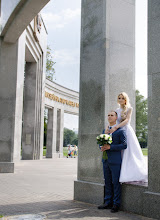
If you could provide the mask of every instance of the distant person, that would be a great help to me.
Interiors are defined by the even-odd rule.
[[[74,159],[77,155],[77,151],[78,149],[76,145],[74,145]]]
[[[131,182],[136,181],[147,182],[148,180],[148,175],[147,164],[144,157],[140,146],[137,138],[133,129],[130,124],[132,112],[132,108],[130,104],[128,95],[124,92],[123,92],[118,95],[117,101],[120,107],[116,110],[118,118],[117,119],[117,125],[115,126],[109,131],[107,127],[106,132],[112,133],[116,131],[116,130],[120,128],[124,128],[126,130],[127,142],[127,148],[123,153],[122,167],[121,168],[120,180],[119,180],[121,183],[126,182]]]
[[[119,210],[121,197],[121,185],[119,181],[121,166],[122,159],[121,156],[121,151],[127,148],[126,132],[124,128],[119,128],[114,132],[112,134],[112,141],[113,141],[111,145],[105,144],[105,145],[101,147],[101,151],[106,151],[107,153],[107,157],[109,158],[102,159],[103,165],[103,170],[105,182],[105,191],[104,204],[98,206],[98,209],[111,209],[111,212],[116,212]],[[116,127],[117,113],[114,111],[112,111],[108,113],[108,120],[110,127],[109,129],[114,128],[115,125]]]
[[[68,153],[67,158],[70,157],[72,158],[72,148],[70,144],[68,148]]]

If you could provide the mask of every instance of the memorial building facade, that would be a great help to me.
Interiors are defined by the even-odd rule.
[[[45,87],[45,106],[48,110],[48,116],[47,135],[46,156],[46,158],[63,157],[63,140],[64,120],[64,113],[66,113],[79,116],[79,92],[74,91],[70,89],[64,87],[56,83],[49,80],[46,80]]]

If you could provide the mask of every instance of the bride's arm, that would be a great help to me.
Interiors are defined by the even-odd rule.
[[[132,113],[132,108],[129,108],[127,114],[126,119],[116,126],[117,128],[117,129],[124,126],[130,121]]]
[[[112,133],[118,129],[119,128],[124,126],[130,121],[132,113],[132,108],[129,108],[127,114],[126,119],[111,129],[110,132]],[[113,131],[112,132],[112,130],[113,130]]]
[[[107,134],[109,133],[109,126],[107,124],[107,126],[104,133]]]

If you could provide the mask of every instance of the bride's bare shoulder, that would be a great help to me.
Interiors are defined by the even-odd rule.
[[[133,111],[133,107],[129,106],[131,107],[128,107],[128,111],[131,112]]]

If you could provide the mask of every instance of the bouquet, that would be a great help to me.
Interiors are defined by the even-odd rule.
[[[112,137],[110,135],[106,134],[100,134],[100,135],[96,137],[97,141],[97,144],[99,144],[100,150],[103,145],[104,147],[104,144],[111,144],[112,142]],[[101,157],[105,160],[108,159],[107,151],[104,151],[103,153],[103,157]]]
[[[100,146],[100,147],[104,145],[105,144],[111,144],[112,142],[112,137],[110,135],[106,134],[99,134],[101,135],[97,136],[96,140],[97,138],[97,144],[101,145]]]

